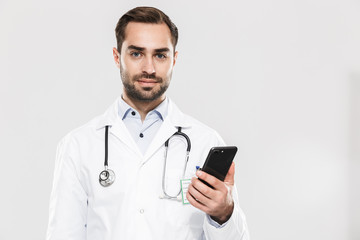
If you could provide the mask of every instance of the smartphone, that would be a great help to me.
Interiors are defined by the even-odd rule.
[[[224,181],[225,178],[234,158],[237,152],[237,147],[235,146],[225,146],[223,147],[215,147],[211,148],[204,164],[201,170],[208,173],[222,181]],[[211,185],[204,181],[200,179],[199,179],[207,185],[213,188]]]

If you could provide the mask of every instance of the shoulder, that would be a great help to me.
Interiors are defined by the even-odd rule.
[[[171,104],[171,112],[173,124],[176,126],[183,126],[184,132],[188,132],[189,135],[195,140],[199,140],[203,142],[209,142],[215,146],[219,145],[223,145],[225,144],[223,140],[217,131],[200,121],[191,116],[180,111],[178,107],[172,102],[170,102]]]
[[[97,128],[100,119],[102,119],[102,115],[101,115],[94,118],[81,126],[74,129],[69,132],[64,136],[63,136],[58,145],[58,148],[69,151],[73,148],[82,145],[87,142],[95,136],[99,135],[99,132]]]
[[[192,128],[200,130],[206,132],[210,134],[217,134],[217,131],[212,128],[199,120],[187,114],[184,114],[184,116],[189,123],[190,123]]]
[[[194,135],[195,135],[195,139],[198,138],[203,141],[212,142],[213,146],[224,145],[224,141],[218,132],[214,129],[200,121],[191,116],[185,114],[185,116],[191,124],[191,127],[189,128],[189,132]]]
[[[100,131],[107,125],[112,125],[117,119],[117,112],[118,98],[114,103],[110,105],[106,111],[102,114],[95,117],[86,123],[79,127],[71,131],[63,137],[62,141],[82,141],[86,143],[89,139],[93,139],[94,137],[98,137],[104,131]]]

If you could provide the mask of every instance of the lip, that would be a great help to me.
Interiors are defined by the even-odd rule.
[[[143,83],[156,83],[158,82],[154,79],[153,79],[142,78],[138,80],[138,82]]]
[[[150,79],[142,78],[140,79],[137,80],[137,81],[140,86],[145,87],[153,87],[157,84],[159,83],[154,79]]]

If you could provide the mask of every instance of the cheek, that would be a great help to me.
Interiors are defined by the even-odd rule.
[[[122,65],[123,70],[127,72],[129,75],[133,75],[138,73],[138,64],[135,64],[134,62],[126,60],[127,59],[122,59],[121,63]]]
[[[157,70],[157,73],[160,75],[165,75],[167,76],[171,74],[172,72],[173,64],[172,66],[171,62],[167,63],[164,63],[159,66]]]

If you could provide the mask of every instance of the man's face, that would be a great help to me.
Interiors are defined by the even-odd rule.
[[[115,48],[113,49],[115,62],[120,69],[121,76],[126,96],[134,100],[143,101],[153,101],[163,96],[170,83],[173,67],[176,61],[177,51],[174,55],[174,50],[171,41],[171,33],[166,23],[156,24],[129,22],[125,30],[125,39],[122,45],[120,55]]]

